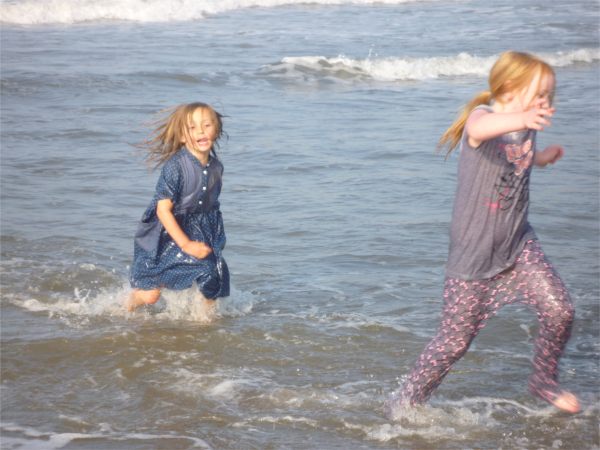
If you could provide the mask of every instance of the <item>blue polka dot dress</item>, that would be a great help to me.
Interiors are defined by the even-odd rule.
[[[218,200],[222,184],[223,166],[217,158],[211,156],[205,167],[187,149],[183,148],[163,164],[157,184],[154,198],[144,214],[136,232],[134,248],[134,256],[130,274],[130,283],[133,288],[145,290],[160,288],[179,290],[190,288],[195,281],[199,289],[206,298],[212,299],[229,296],[229,272],[222,254],[226,239]],[[206,243],[213,251],[207,258],[199,259],[183,252],[171,238],[157,218],[156,209],[158,200],[169,199],[174,203],[173,212],[178,223],[190,239]]]

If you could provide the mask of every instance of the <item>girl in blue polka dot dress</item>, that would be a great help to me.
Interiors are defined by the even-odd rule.
[[[201,294],[201,309],[208,320],[214,317],[217,297],[229,296],[229,272],[222,254],[226,239],[218,200],[222,184],[223,166],[217,157],[214,149],[223,133],[221,115],[205,103],[192,103],[178,106],[163,120],[158,123],[153,136],[142,144],[149,152],[148,159],[162,166],[155,193],[138,226],[134,243],[134,256],[130,274],[130,281],[133,291],[125,303],[126,310],[133,311],[140,306],[157,303],[163,288],[181,290],[189,288],[196,283]]]

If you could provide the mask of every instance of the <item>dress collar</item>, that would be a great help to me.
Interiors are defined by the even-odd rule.
[[[211,164],[214,158],[213,158],[212,154],[209,154],[209,158],[207,163],[206,165],[202,165],[200,161],[187,147],[183,146],[183,148],[182,148],[187,156],[196,164],[201,168],[204,169],[210,167]]]

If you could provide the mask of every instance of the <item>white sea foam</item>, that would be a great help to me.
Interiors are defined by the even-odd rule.
[[[348,383],[333,387],[316,387],[310,384],[299,386],[291,384],[287,385],[281,384],[274,372],[270,370],[244,367],[236,368],[219,367],[208,373],[203,373],[184,367],[174,368],[170,365],[165,369],[167,378],[178,380],[168,384],[168,390],[174,393],[194,397],[201,401],[209,400],[220,403],[228,404],[251,401],[258,402],[263,406],[270,405],[277,410],[286,410],[290,408],[301,410],[321,411],[326,409],[355,410],[362,408],[375,408],[376,402],[371,393],[365,390],[366,388],[375,389],[376,384],[372,382]],[[259,421],[263,419],[256,418],[250,422]]]
[[[111,21],[154,22],[168,22],[197,20],[212,15],[245,8],[258,7],[266,8],[290,5],[337,5],[352,4],[356,5],[387,4],[391,5],[415,2],[425,0],[222,0],[218,1],[210,0],[129,0],[124,1],[110,0],[11,0],[0,3],[0,22],[25,25],[33,25],[57,23],[68,24],[87,22]]]
[[[307,417],[286,415],[276,416],[271,415],[263,416],[256,415],[247,417],[243,420],[231,424],[232,427],[248,429],[249,428],[254,428],[263,424],[281,425],[286,426],[291,426],[295,428],[304,426],[313,429],[320,430],[322,426],[320,421],[308,418]]]
[[[212,373],[198,373],[185,368],[179,368],[175,370],[169,366],[168,371],[169,378],[175,377],[178,383],[172,383],[168,389],[181,394],[197,396],[201,398],[208,398],[213,401],[229,403],[245,396],[247,392],[255,392],[271,384],[272,373],[262,370],[255,370],[246,368],[232,369],[218,369]]]
[[[417,434],[428,439],[440,439],[445,440],[466,439],[478,430],[485,430],[496,427],[498,423],[493,414],[505,408],[505,399],[487,398],[478,398],[459,401],[452,401],[444,400],[435,406],[430,404],[417,406],[398,406],[394,408],[392,423],[380,424],[355,424],[348,422],[344,423],[346,427],[362,431],[367,439],[385,442]],[[524,410],[528,409],[513,401],[515,407]]]
[[[118,433],[109,429],[104,429],[91,433],[56,433],[38,430],[32,427],[22,426],[11,423],[1,423],[0,429],[3,433],[2,444],[2,448],[25,448],[35,450],[39,449],[44,450],[61,449],[75,441],[79,443],[89,440],[90,442],[95,441],[105,442],[116,441],[128,441],[137,440],[141,441],[172,440],[188,440],[194,448],[210,449],[211,447],[204,441],[195,437],[171,434]],[[14,435],[9,437],[4,435],[9,432]]]
[[[397,411],[395,420],[391,423],[354,423],[348,420],[344,420],[344,426],[349,429],[360,431],[364,434],[366,439],[383,442],[416,435],[424,436],[429,440],[465,439],[477,429],[484,430],[494,426],[496,422],[489,414],[473,411],[464,405],[436,407],[427,405],[414,407],[405,407]]]
[[[180,291],[176,291],[164,290],[159,304],[148,309],[161,313],[161,318],[168,320],[178,320],[203,321],[203,313],[199,306],[199,295],[196,287]],[[248,314],[252,311],[254,305],[258,300],[250,293],[239,291],[232,287],[230,296],[225,298],[219,299],[217,305],[217,315],[221,317],[236,317]]]
[[[458,400],[438,399],[435,406],[428,404],[414,407],[401,405],[396,405],[392,410],[393,421],[390,425],[356,427],[362,429],[369,438],[382,441],[386,441],[405,435],[407,431],[413,431],[418,430],[419,434],[444,438],[449,431],[458,434],[472,435],[473,428],[492,428],[509,417],[520,416],[523,420],[540,419],[548,419],[561,414],[555,407],[534,400],[531,405],[505,398],[481,396]],[[581,420],[585,417],[593,417],[598,413],[598,408],[592,399],[581,398],[585,406],[582,411],[574,420]],[[506,448],[521,448],[522,443],[515,440]]]
[[[277,424],[282,424],[280,423],[289,424],[301,424],[308,425],[314,428],[320,428],[320,423],[316,420],[311,419],[303,417],[294,417],[289,415],[285,415],[280,417],[268,416],[264,416],[257,419],[258,422]]]
[[[560,51],[555,53],[540,53],[538,56],[543,59],[551,65],[555,67],[563,67],[578,63],[591,63],[600,60],[600,48],[590,49],[592,48],[584,48],[565,52]]]
[[[336,57],[312,56],[284,57],[279,63],[266,66],[261,69],[262,74],[276,78],[320,79],[373,81],[389,82],[434,79],[445,77],[462,77],[466,76],[483,77],[487,76],[498,55],[480,57],[463,52],[457,55],[449,56],[416,58],[412,57],[400,57],[356,59],[341,55]],[[583,48],[565,52],[547,53],[539,53],[540,57],[555,67],[563,67],[579,63],[592,63],[600,60],[600,48]]]
[[[414,436],[415,434],[426,437],[429,439],[465,439],[466,433],[460,433],[454,428],[450,426],[446,427],[438,425],[432,425],[418,430],[410,427],[404,427],[400,425],[387,424],[367,425],[361,423],[355,424],[344,421],[344,426],[349,429],[363,432],[367,439],[383,442],[387,442],[398,438]]]
[[[97,294],[92,295],[89,290],[74,288],[72,296],[66,297],[62,296],[56,300],[52,301],[41,300],[34,297],[25,299],[13,298],[9,300],[17,306],[36,313],[47,313],[49,317],[59,318],[70,326],[77,327],[88,324],[94,318],[108,318],[113,317],[133,318],[140,317],[150,320],[173,321],[181,320],[195,322],[202,322],[204,312],[199,309],[198,292],[195,287],[181,291],[174,291],[164,290],[161,299],[157,304],[139,310],[134,313],[129,313],[124,310],[123,303],[131,290],[124,283],[121,287],[104,290]],[[231,296],[219,300],[217,304],[217,316],[222,317],[236,317],[250,313],[257,300],[252,294],[243,292],[232,288]]]
[[[104,291],[95,296],[91,295],[89,291],[82,289],[74,288],[72,296],[67,298],[61,297],[54,301],[43,301],[34,297],[22,300],[16,298],[12,299],[12,303],[29,311],[39,313],[47,313],[49,317],[57,317],[62,319],[69,324],[74,326],[88,323],[90,319],[100,316],[124,316],[125,312],[122,305],[123,300],[127,294],[128,289],[124,287]]]

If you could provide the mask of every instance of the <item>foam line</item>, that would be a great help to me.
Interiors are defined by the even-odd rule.
[[[374,58],[356,59],[343,56],[332,57],[314,56],[285,57],[279,62],[262,68],[262,73],[270,77],[281,78],[298,78],[305,79],[307,75],[316,78],[327,78],[335,80],[359,80],[366,81],[371,80],[387,82],[436,79],[446,77],[461,77],[465,76],[486,77],[498,55],[480,57],[463,52],[457,55],[449,56],[415,58],[405,57]],[[537,55],[555,67],[564,67],[580,63],[588,64],[600,61],[600,48],[582,48],[565,52],[541,53]]]
[[[86,22],[122,21],[141,22],[170,22],[199,20],[208,16],[246,8],[257,7],[271,8],[280,6],[303,5],[338,5],[353,4],[357,5],[388,4],[393,5],[426,0],[218,0],[127,0],[123,1],[115,0],[22,0],[0,2],[0,22],[13,24],[28,25],[53,24],[72,24]]]

